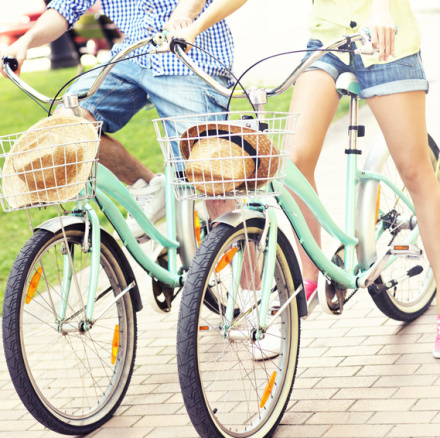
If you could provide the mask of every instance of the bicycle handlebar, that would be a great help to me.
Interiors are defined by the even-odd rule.
[[[362,42],[362,47],[355,50],[355,53],[372,55],[375,51],[371,44],[371,40],[368,33],[368,29],[361,29],[359,32],[342,37],[324,46],[318,51],[313,53],[307,58],[301,62],[282,84],[275,88],[263,90],[267,96],[273,96],[281,94],[286,91],[307,68],[326,53],[329,51],[333,51],[345,46],[349,46],[352,42]],[[168,44],[165,43],[165,34],[160,32],[152,36],[144,39],[129,46],[111,58],[101,71],[89,90],[77,96],[79,100],[83,100],[93,95],[98,89],[113,66],[134,51],[151,43],[153,47],[148,50],[145,54],[150,54],[163,53],[168,51]],[[244,91],[237,90],[233,92],[219,83],[194,62],[185,52],[186,44],[184,40],[177,39],[170,42],[170,47],[178,57],[191,71],[202,79],[221,94],[226,97],[243,98],[248,96]],[[14,72],[18,67],[18,63],[16,59],[11,57],[4,57],[2,60],[4,70],[6,74],[15,84],[29,95],[44,104],[49,104],[62,102],[64,97],[70,95],[67,93],[61,97],[55,99],[46,96],[40,93],[20,78]]]

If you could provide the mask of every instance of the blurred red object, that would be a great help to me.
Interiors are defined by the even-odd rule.
[[[11,4],[11,0],[0,0],[0,10],[2,11],[0,15],[0,44],[10,45],[31,28],[39,17],[46,9],[46,3],[42,0],[20,0]]]

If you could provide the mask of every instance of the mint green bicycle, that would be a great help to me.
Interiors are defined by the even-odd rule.
[[[3,341],[6,360],[13,383],[23,403],[32,415],[46,427],[63,434],[87,434],[99,427],[112,416],[122,401],[130,383],[135,363],[137,336],[136,313],[142,309],[141,288],[148,275],[153,285],[153,304],[158,311],[169,311],[173,300],[182,286],[197,246],[209,230],[209,221],[204,204],[191,201],[175,202],[170,183],[170,168],[166,169],[166,235],[157,229],[147,218],[129,192],[109,170],[97,163],[100,129],[100,123],[92,124],[81,118],[58,119],[54,116],[45,119],[31,131],[0,138],[1,195],[0,202],[5,212],[27,209],[33,234],[21,250],[11,269],[5,292],[3,311]],[[150,257],[132,235],[123,217],[113,200],[122,205],[138,222],[154,244]],[[136,279],[123,249],[99,223],[97,210],[102,211],[117,231],[125,248],[146,272],[145,280]],[[42,103],[51,104],[53,100],[37,92],[13,73],[14,59],[5,59],[5,70],[16,85]],[[97,89],[113,64],[108,64],[87,93],[81,96],[65,95],[63,103],[79,115],[78,100],[87,98]],[[58,214],[55,218],[35,226],[28,209],[55,206]],[[130,47],[110,61],[115,62],[124,58],[133,50],[153,41],[149,38]],[[208,293],[205,304],[214,310],[218,309],[217,296]],[[66,201],[74,201],[66,212],[58,207]],[[160,45],[164,37],[158,33],[156,44]]]
[[[207,124],[190,117],[185,119],[190,128],[180,140],[180,156],[173,156],[172,147],[168,145],[168,163],[180,167],[185,160],[185,175],[175,173],[173,183],[177,189],[191,182],[193,189],[185,194],[191,199],[229,198],[237,200],[237,210],[217,219],[217,225],[202,243],[191,265],[182,295],[177,338],[179,379],[185,404],[193,425],[201,437],[271,437],[287,407],[294,382],[300,345],[300,319],[307,316],[308,312],[300,268],[291,242],[278,226],[279,214],[287,218],[304,249],[320,270],[319,301],[325,311],[332,314],[341,314],[345,304],[359,288],[367,289],[379,309],[390,318],[409,322],[425,312],[436,294],[436,285],[421,243],[413,205],[398,175],[385,144],[374,144],[362,170],[358,166],[357,138],[363,134],[363,128],[358,122],[358,84],[353,74],[343,74],[335,87],[351,99],[347,173],[346,219],[345,230],[340,229],[329,215],[313,189],[294,165],[287,158],[294,122],[274,123],[277,118],[264,112],[265,98],[284,92],[302,72],[329,50],[343,49],[372,54],[371,42],[364,31],[335,41],[304,60],[279,88],[250,90],[249,95],[255,109],[254,119],[235,120],[233,114],[227,123]],[[339,242],[336,250],[327,257],[316,244],[300,209],[286,188],[293,191],[307,204],[325,230]],[[213,290],[225,306],[213,312],[202,304],[207,293]],[[430,137],[429,144],[433,167],[438,172],[439,149]],[[164,134],[161,139],[165,145],[171,141]],[[207,78],[220,91],[231,94]],[[238,143],[242,152],[234,151]]]

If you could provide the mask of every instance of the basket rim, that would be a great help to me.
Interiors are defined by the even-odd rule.
[[[268,110],[260,111],[240,111],[239,110],[235,111],[213,112],[207,113],[200,113],[188,115],[182,115],[165,117],[153,119],[151,120],[154,124],[165,121],[172,121],[190,119],[195,118],[193,119],[201,118],[209,116],[226,115],[232,114],[235,115],[241,114],[242,115],[247,115],[254,114],[263,115],[271,114],[275,115],[286,116],[299,117],[300,113],[294,113],[286,111],[272,111]],[[234,121],[238,121],[241,119],[226,119],[224,120],[200,121],[200,123],[212,123]],[[275,116],[273,119],[277,119]]]
[[[69,124],[65,123],[59,124],[55,126],[49,127],[43,127],[35,129],[31,131],[27,130],[20,132],[13,133],[0,136],[0,142],[3,140],[7,142],[12,138],[17,137],[15,140],[18,140],[18,137],[22,135],[27,134],[31,132],[49,131],[53,129],[57,129],[61,127],[70,126],[82,125],[87,124],[92,124],[97,127],[101,127],[103,125],[103,121],[90,121],[83,119],[86,121],[79,121],[75,123],[71,123]],[[101,135],[101,129],[97,133],[99,138]],[[94,140],[87,140],[90,141],[96,141]],[[57,145],[52,145],[55,146]]]

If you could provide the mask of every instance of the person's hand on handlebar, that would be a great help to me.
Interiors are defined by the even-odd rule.
[[[24,41],[18,40],[10,46],[0,52],[0,58],[3,60],[4,57],[9,56],[16,58],[18,62],[18,69],[14,72],[19,76],[21,67],[27,56],[27,46]],[[0,62],[0,72],[3,76],[7,77],[3,69],[3,62]]]
[[[386,1],[381,3],[375,1],[373,4],[371,11],[371,15],[368,21],[362,25],[363,28],[368,28],[371,38],[373,48],[378,49],[379,57],[379,61],[387,61],[389,56],[394,56],[396,29],[389,11],[389,6]]]
[[[188,43],[189,43],[186,48],[185,52],[188,53],[192,46],[195,42],[195,39],[197,35],[197,33],[192,26],[182,29],[175,29],[171,31],[169,31],[166,37],[167,41],[170,43],[172,39],[181,39]]]
[[[0,53],[0,57],[8,56],[15,57],[18,62],[18,68],[15,73],[19,75],[21,67],[27,56],[27,50],[36,47],[52,42],[62,35],[68,28],[68,23],[64,17],[54,9],[48,9],[41,15],[34,26],[26,33],[10,46]],[[0,73],[6,77],[2,63],[0,63]]]

